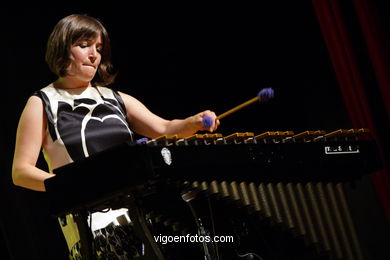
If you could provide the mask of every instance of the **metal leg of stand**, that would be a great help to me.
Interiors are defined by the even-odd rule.
[[[131,195],[129,198],[129,212],[130,218],[133,223],[133,227],[136,234],[144,243],[145,247],[145,256],[136,259],[164,260],[164,257],[160,249],[154,239],[149,229],[146,224],[145,218],[141,212],[140,208],[137,205],[133,197]]]
[[[95,259],[94,249],[93,236],[87,222],[87,213],[83,212],[77,212],[79,213],[73,215],[75,222],[76,222],[80,237],[81,249],[80,247],[82,258],[84,259],[91,260]]]
[[[190,209],[193,215],[198,231],[198,235],[203,237],[210,236],[210,234],[203,224],[199,213],[194,205],[192,205],[196,199],[198,195],[198,191],[196,190],[189,190],[187,191],[182,193],[182,199],[186,202]],[[216,256],[216,252],[214,248],[213,242],[206,242],[204,239],[201,243],[204,254],[204,259],[207,260],[213,260],[217,259]]]
[[[204,240],[203,239],[202,246],[204,253],[204,259],[207,260],[212,260],[216,259],[213,253],[212,246],[209,245],[210,243],[211,242],[207,242]],[[203,225],[202,222],[202,221],[199,217],[196,221],[198,229],[198,235],[205,237],[210,235]],[[208,247],[210,246],[210,248]]]

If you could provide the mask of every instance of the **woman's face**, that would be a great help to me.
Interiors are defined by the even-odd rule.
[[[92,80],[96,72],[101,60],[101,56],[102,44],[101,37],[99,34],[96,38],[90,39],[82,39],[74,43],[71,48],[71,54],[70,58],[71,62],[67,70],[67,77],[72,77],[82,81],[88,81],[88,82]]]

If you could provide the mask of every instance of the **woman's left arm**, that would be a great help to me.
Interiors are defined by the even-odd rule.
[[[180,137],[187,137],[201,130],[206,130],[212,132],[216,130],[220,123],[216,117],[215,113],[209,110],[204,111],[192,116],[190,116],[184,119],[179,119],[167,120],[160,117],[153,113],[143,104],[135,98],[125,93],[119,92],[125,104],[127,113],[127,119],[132,129],[139,134],[151,138],[155,138],[162,135],[171,135],[176,134]],[[211,117],[213,123],[209,128],[205,128],[202,124],[203,118],[206,116]]]

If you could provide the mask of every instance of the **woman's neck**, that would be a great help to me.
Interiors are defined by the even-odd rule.
[[[53,85],[55,88],[64,89],[73,89],[86,88],[92,85],[91,84],[91,83],[87,81],[83,81],[77,80],[70,78],[58,78],[54,83],[53,81]]]

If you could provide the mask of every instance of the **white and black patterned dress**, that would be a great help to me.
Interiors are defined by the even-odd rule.
[[[126,120],[126,111],[123,101],[117,91],[104,87],[90,87],[79,89],[59,89],[51,85],[33,93],[42,99],[47,119],[47,127],[43,145],[43,151],[50,173],[54,169],[114,146],[133,139],[133,134]],[[140,244],[132,236],[131,225],[119,225],[115,218],[128,217],[126,208],[120,210],[112,211],[108,214],[92,214],[92,219],[96,253],[99,259],[130,259],[139,254],[137,248]],[[81,259],[79,241],[75,240],[73,232],[78,232],[68,227],[62,227],[68,244],[71,259]]]

